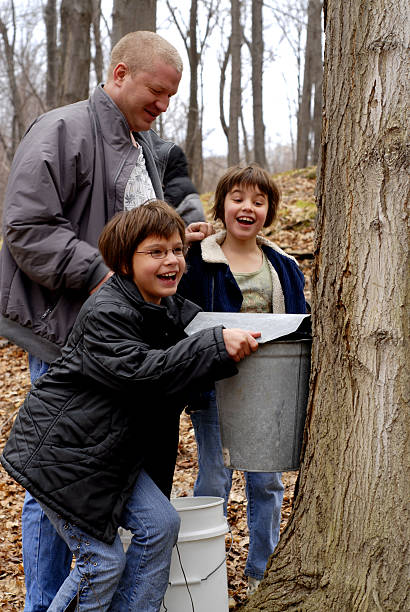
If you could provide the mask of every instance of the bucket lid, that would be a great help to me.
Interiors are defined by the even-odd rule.
[[[253,331],[261,332],[261,337],[256,340],[261,343],[271,341],[299,331],[307,332],[308,328],[307,324],[310,320],[310,315],[306,314],[283,314],[261,313],[240,313],[218,312],[199,312],[184,330],[189,335],[207,328],[214,327],[221,324],[226,328],[238,328]]]

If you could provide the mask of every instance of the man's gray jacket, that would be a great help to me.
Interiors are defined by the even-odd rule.
[[[97,248],[98,239],[103,227],[114,214],[123,209],[125,188],[139,152],[132,144],[126,119],[100,85],[88,100],[53,110],[41,116],[31,125],[17,150],[12,166],[5,198],[3,221],[4,241],[0,257],[0,334],[48,363],[58,357],[82,305],[89,293],[104,277],[108,270]],[[162,182],[170,150],[174,145],[161,139],[152,130],[133,134],[143,149],[147,170],[157,197],[163,198]]]

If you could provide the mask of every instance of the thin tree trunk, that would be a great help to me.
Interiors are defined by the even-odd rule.
[[[308,18],[302,96],[298,114],[297,153],[295,165],[299,168],[307,166],[309,162],[316,163],[317,159],[321,125],[321,113],[322,101],[321,97],[322,79],[322,55],[321,38],[322,34],[321,23],[321,16],[322,4],[321,0],[309,0],[308,9]],[[313,92],[315,97],[315,103],[314,114],[311,110]]]
[[[301,611],[306,612],[400,612],[410,609],[408,573],[409,523],[406,507],[409,496],[409,479],[405,469],[408,459],[408,340],[409,248],[405,205],[408,194],[407,144],[410,10],[407,0],[365,0],[348,3],[330,0],[324,3],[327,11],[324,88],[324,121],[318,189],[318,221],[315,246],[316,259],[313,288],[313,343],[311,384],[300,483],[293,514],[268,567],[264,582],[243,610],[249,612]]]
[[[0,17],[0,34],[2,37],[5,51],[7,70],[7,75],[10,91],[10,99],[13,111],[12,122],[12,133],[11,146],[6,149],[8,160],[11,162],[17,147],[24,133],[25,128],[23,119],[21,95],[17,84],[15,68],[14,53],[17,26],[15,18],[14,4],[13,1],[11,5],[12,13],[13,30],[10,40],[6,25]]]
[[[228,142],[228,165],[231,166],[239,163],[240,156],[239,147],[239,122],[241,110],[241,48],[242,40],[240,19],[241,15],[240,0],[231,0],[231,17],[232,23],[231,46],[231,85],[230,96],[229,119]]]
[[[58,71],[59,57],[57,45],[57,15],[56,0],[47,0],[44,10],[44,17],[46,32],[47,62],[46,85],[46,105],[48,109],[54,108],[57,104],[58,84]]]
[[[225,53],[220,72],[219,97],[219,102],[220,120],[223,131],[228,140],[229,128],[226,122],[224,108],[224,95],[226,80],[226,72],[230,57],[231,50],[230,41],[229,39],[229,43]]]
[[[263,23],[262,12],[263,4],[262,0],[252,0],[252,42],[251,47],[252,69],[253,116],[254,138],[254,160],[263,167],[266,167],[265,140],[265,128],[263,120],[263,55],[264,51],[263,36]]]
[[[240,121],[242,130],[243,138],[244,154],[246,163],[249,164],[251,161],[251,152],[249,146],[247,133],[243,115],[243,110],[241,107]]]
[[[61,5],[61,59],[60,98],[59,105],[69,104],[88,97],[89,91],[89,80],[91,56],[90,47],[90,30],[92,19],[92,0],[62,0]]]
[[[191,0],[190,17],[188,54],[190,69],[190,91],[185,151],[188,162],[189,172],[194,184],[198,191],[201,191],[203,170],[202,157],[202,137],[198,103],[198,70],[200,54],[198,52],[197,30],[198,18],[198,4],[197,0]]]
[[[92,18],[92,22],[94,38],[95,54],[94,53],[93,61],[97,84],[103,81],[103,54],[101,40],[101,30],[100,26],[101,16],[101,0],[92,0],[93,12]]]

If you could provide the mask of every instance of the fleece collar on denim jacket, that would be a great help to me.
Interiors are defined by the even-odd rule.
[[[201,243],[201,251],[203,260],[208,263],[223,263],[229,266],[229,263],[222,250],[220,245],[223,243],[226,235],[226,230],[222,230],[204,239]],[[257,242],[258,246],[266,246],[271,248],[280,254],[296,262],[296,259],[286,253],[274,243],[270,241],[262,235],[257,235]]]

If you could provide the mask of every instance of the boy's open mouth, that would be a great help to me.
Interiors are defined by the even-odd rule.
[[[168,272],[170,273],[166,273],[157,275],[158,278],[162,280],[173,281],[175,281],[177,276],[177,273],[175,272]]]
[[[249,217],[245,216],[242,216],[237,218],[238,223],[246,225],[251,225],[255,223],[255,220]]]

